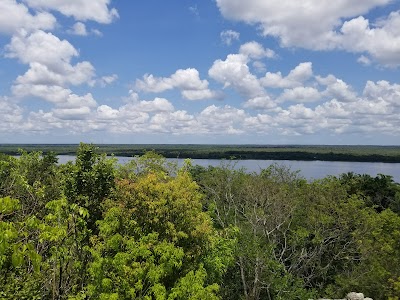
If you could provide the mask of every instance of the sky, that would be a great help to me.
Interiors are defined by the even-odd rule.
[[[0,0],[0,143],[100,143],[143,144],[147,143],[178,144],[333,144],[400,145],[400,0],[174,0]]]

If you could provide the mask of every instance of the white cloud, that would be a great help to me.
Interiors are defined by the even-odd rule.
[[[381,64],[389,66],[396,66],[400,65],[400,12],[392,12],[388,18],[379,21],[372,27],[368,20],[361,16],[344,23],[341,29],[341,37],[340,46],[347,50],[358,53],[367,53]]]
[[[114,109],[107,105],[99,105],[101,106],[97,107],[97,114],[99,119],[110,120],[114,120],[118,118],[120,113],[119,110]]]
[[[267,114],[258,114],[255,116],[250,116],[246,118],[245,119],[243,123],[244,128],[248,131],[250,132],[257,133],[261,135],[267,135],[271,133],[271,129],[274,124],[274,118]]]
[[[97,106],[96,102],[90,94],[79,96],[68,90],[56,90],[49,92],[44,89],[41,93],[58,94],[58,100],[54,102],[55,108],[47,112],[40,111],[36,113],[31,113],[27,119],[22,116],[22,111],[18,106],[5,102],[7,98],[0,99],[0,111],[5,115],[17,116],[14,123],[14,130],[35,131],[42,131],[57,128],[73,133],[96,130],[117,133],[161,133],[179,135],[196,133],[198,135],[239,135],[244,134],[302,136],[321,134],[328,135],[364,134],[399,135],[400,118],[396,117],[400,114],[400,85],[383,81],[373,82],[368,80],[362,94],[356,97],[354,101],[348,101],[343,98],[327,96],[313,108],[306,102],[283,108],[278,106],[276,101],[267,95],[251,98],[245,102],[242,109],[229,105],[220,106],[212,105],[208,106],[198,113],[189,113],[183,110],[176,110],[169,100],[162,98],[156,98],[148,101],[140,100],[137,94],[132,91],[126,104],[116,108],[106,105]],[[326,87],[337,84],[337,78],[333,75],[325,77],[316,76],[321,85]],[[312,91],[306,86],[286,90],[296,91],[301,95]],[[252,116],[252,109],[264,111]]]
[[[337,101],[339,100],[334,99],[317,106],[315,109],[316,113],[320,116],[326,119],[346,119],[350,117],[351,113],[351,111],[347,110],[346,105],[342,102]]]
[[[355,115],[354,121],[359,121],[363,119],[363,115],[388,115],[394,113],[392,108],[387,101],[383,100],[375,100],[373,101],[366,99],[361,98],[354,102],[348,104],[348,105],[345,107]]]
[[[197,118],[205,132],[210,132],[216,134],[239,134],[244,132],[242,128],[242,124],[248,115],[244,110],[235,108],[228,105],[222,106],[220,107],[213,105],[207,107],[202,111],[200,113]]]
[[[231,87],[238,91],[241,95],[248,98],[252,98],[264,95],[264,90],[260,84],[257,77],[251,73],[247,64],[248,62],[248,57],[242,54],[230,54],[224,61],[219,59],[214,62],[212,66],[209,70],[209,76],[215,80],[223,84],[225,88],[227,87]]]
[[[209,83],[205,80],[200,80],[199,73],[196,69],[192,68],[188,68],[190,69],[181,70],[183,69],[178,70],[173,74],[171,76],[169,80],[172,86],[176,87],[182,90],[202,90],[207,88]]]
[[[381,80],[376,83],[369,81],[367,82],[363,92],[365,98],[371,101],[383,101],[387,102],[392,106],[400,108],[400,84],[391,84],[387,81]]]
[[[57,118],[64,120],[81,120],[85,119],[90,115],[91,111],[89,107],[83,106],[82,107],[72,108],[57,108],[53,109],[54,116]]]
[[[271,99],[271,97],[267,95],[263,96],[257,97],[247,100],[244,104],[244,107],[247,108],[261,110],[269,110],[274,109],[278,106],[277,105],[273,99]]]
[[[23,109],[16,104],[11,102],[7,97],[1,97],[0,95],[0,114],[2,117],[0,120],[0,132],[13,132],[18,129],[19,125],[23,122]]]
[[[208,89],[209,84],[207,80],[201,80],[198,71],[192,67],[187,69],[179,69],[169,77],[155,77],[151,74],[144,75],[142,80],[137,79],[135,85],[135,90],[140,91],[158,93],[177,88],[181,91],[182,96],[186,99],[191,100],[199,100],[211,98],[220,98],[219,94]]]
[[[229,46],[231,45],[233,41],[239,40],[240,36],[240,33],[237,32],[232,30],[225,30],[220,33],[220,37],[223,43]]]
[[[56,23],[56,20],[54,16],[47,12],[38,12],[34,15],[30,13],[28,8],[24,4],[16,2],[15,0],[2,0],[0,3],[0,33],[13,34],[23,29],[27,31],[32,31],[40,29],[46,30],[50,30],[54,28]]]
[[[362,55],[357,59],[357,63],[358,62],[363,65],[367,66],[371,65],[372,62],[371,61],[369,58],[363,55]]]
[[[92,108],[97,106],[97,103],[90,92],[84,96],[80,96],[75,94],[70,94],[65,100],[65,101],[57,103],[57,107],[68,109],[72,109],[76,108],[85,107]]]
[[[266,75],[262,78],[260,80],[264,87],[278,88],[292,88],[302,86],[305,81],[309,80],[313,76],[312,63],[310,62],[302,62],[292,70],[289,73],[286,77],[282,76],[281,72],[273,73],[267,71]]]
[[[103,76],[96,81],[96,83],[100,85],[101,87],[105,87],[113,83],[117,80],[118,80],[118,76],[117,74],[113,74],[108,76]]]
[[[89,93],[84,96],[79,96],[73,93],[70,89],[66,89],[56,85],[44,85],[36,84],[34,85],[29,84],[25,85],[16,85],[12,87],[13,94],[18,97],[26,97],[31,96],[40,98],[59,107],[68,108],[75,108],[81,106],[94,107],[98,104],[93,98],[93,96]]]
[[[333,2],[328,5],[324,2],[312,0],[299,1],[283,0],[275,0],[265,1],[251,0],[244,2],[240,0],[216,0],[222,14],[228,18],[261,25],[264,35],[270,35],[279,37],[284,46],[298,46],[325,49],[331,47],[332,41],[331,33],[334,28],[339,25],[342,19],[362,15],[375,7],[388,4],[391,0],[372,0],[359,2],[342,0]],[[322,42],[327,42],[324,46]]]
[[[37,31],[31,34],[22,33],[13,37],[10,44],[6,46],[7,51],[6,56],[19,59],[23,63],[29,64],[29,68],[25,74],[18,76],[12,89],[13,93],[18,97],[35,96],[44,99],[53,103],[62,103],[72,92],[64,87],[71,85],[79,85],[85,83],[91,84],[95,73],[94,67],[87,61],[80,62],[74,65],[71,64],[71,58],[78,56],[78,52],[67,40],[62,40],[50,33],[46,33],[42,31]]]
[[[295,104],[297,105],[290,106],[288,109],[292,119],[313,119],[313,118],[315,115],[314,111],[311,109],[306,107],[302,104]]]
[[[327,77],[316,76],[318,83],[326,86],[326,90],[322,92],[322,95],[336,99],[343,102],[351,102],[357,100],[357,94],[353,91],[352,87],[347,84],[343,80],[339,79],[332,75],[328,75]]]
[[[107,105],[102,105],[97,108],[94,122],[103,124],[98,128],[112,132],[125,133],[131,133],[135,132],[148,133],[162,132],[167,133],[174,133],[190,132],[189,128],[193,129],[196,122],[193,116],[188,114],[186,111],[178,110],[176,111],[172,104],[167,99],[161,98],[157,98],[148,101],[140,100],[135,93],[131,92],[128,103],[118,108],[113,108]]]
[[[193,6],[191,6],[189,7],[189,11],[193,14],[198,17],[199,15],[199,10],[197,4]]]
[[[149,128],[154,132],[162,132],[176,134],[189,134],[195,131],[199,133],[203,132],[197,121],[193,116],[182,110],[178,110],[170,113],[159,113],[155,115],[151,118]]]
[[[159,78],[155,77],[151,74],[144,74],[142,81],[141,79],[137,79],[135,85],[135,89],[138,91],[151,92],[155,93],[159,93],[168,90],[175,88],[168,82],[168,78]]]
[[[79,85],[85,83],[91,84],[94,73],[94,69],[92,65],[88,62],[83,62],[79,63],[74,66],[70,65],[65,65],[63,70],[52,71],[49,67],[36,62],[33,62],[29,64],[31,68],[23,75],[17,77],[16,82],[17,85],[41,84],[54,85],[58,85],[62,86],[69,85]]]
[[[37,31],[28,35],[26,32],[13,36],[11,43],[6,46],[6,57],[15,58],[26,64],[29,64],[30,68],[25,74],[17,78],[16,83],[20,85],[38,84],[61,85],[59,86],[72,85],[79,85],[85,83],[91,83],[95,74],[94,67],[87,61],[80,62],[75,65],[71,65],[71,59],[79,55],[78,51],[66,40],[62,40],[50,33],[46,33],[42,31]]]
[[[128,103],[118,108],[119,113],[117,114],[121,117],[121,121],[124,121],[125,119],[132,120],[140,120],[140,124],[141,123],[149,119],[149,113],[154,113],[167,112],[169,113],[174,111],[175,109],[171,102],[164,98],[156,98],[153,100],[139,100],[139,99],[136,93],[131,93],[129,98]]]
[[[239,53],[247,56],[252,59],[261,59],[266,57],[267,58],[274,58],[276,55],[274,51],[268,48],[264,49],[264,47],[260,44],[254,41],[243,44],[243,45],[240,46]]]
[[[210,99],[219,100],[223,98],[223,94],[216,91],[213,91],[209,89],[204,89],[202,90],[185,90],[181,91],[182,97],[188,100],[197,100]]]
[[[155,98],[154,100],[148,101],[142,100],[135,104],[134,107],[136,109],[143,112],[153,112],[166,111],[166,112],[170,111],[174,111],[174,107],[173,106],[167,99],[163,98]]]
[[[92,121],[92,109],[97,107],[97,102],[89,92],[79,95],[73,92],[70,87],[86,83],[91,86],[97,81],[108,85],[117,79],[117,75],[105,76],[97,80],[94,79],[95,70],[91,63],[84,61],[72,64],[72,60],[80,56],[78,51],[69,41],[60,39],[51,32],[44,32],[55,29],[57,20],[49,11],[57,11],[67,16],[71,16],[80,21],[92,20],[102,23],[109,23],[118,15],[115,9],[108,8],[109,0],[80,1],[36,0],[23,0],[18,2],[14,0],[1,0],[0,5],[0,33],[13,35],[10,41],[4,48],[4,57],[13,58],[28,66],[27,72],[17,77],[11,89],[12,94],[11,98],[0,97],[0,111],[9,126],[1,126],[11,132],[18,130],[25,132],[33,131],[42,132],[55,128],[79,132],[96,128]],[[40,98],[52,104],[50,111],[45,112],[41,109],[37,112],[32,111],[26,116],[22,115],[23,109],[10,101],[22,100],[17,98],[25,98],[30,101],[34,98]],[[85,35],[89,34],[84,23],[77,21],[69,31],[74,34]]]
[[[311,87],[307,87],[299,86],[301,87],[296,87],[292,89],[285,89],[282,94],[278,97],[278,101],[282,102],[286,101],[301,102],[313,102],[317,101],[321,99],[321,95],[319,91],[315,88]]]
[[[69,64],[72,58],[78,56],[78,51],[66,40],[62,40],[50,33],[49,33],[40,30],[28,35],[26,32],[21,32],[20,34],[13,36],[10,44],[6,46],[7,54],[6,52],[6,57],[15,58],[26,64],[33,62],[37,62],[50,67],[53,70],[57,70],[64,67],[66,63]]]
[[[213,119],[213,123],[218,123],[233,122],[242,120],[246,115],[245,111],[240,109],[235,108],[228,105],[227,105],[220,107],[213,105],[206,107],[200,114],[200,118],[205,118],[208,122],[208,120]]]
[[[372,26],[369,21],[362,16],[377,7],[389,4],[392,0],[378,0],[358,1],[340,0],[327,4],[323,1],[307,0],[303,1],[281,0],[260,1],[256,0],[243,1],[239,0],[217,0],[217,4],[223,16],[230,19],[242,21],[259,26],[263,34],[279,38],[283,47],[301,47],[316,50],[326,50],[341,49],[352,52],[369,54],[372,58],[385,65],[396,66],[400,64],[400,12],[393,12],[385,19],[381,19]]]
[[[97,29],[92,29],[91,32],[95,35],[100,37],[103,36],[103,33]]]
[[[88,34],[85,24],[81,22],[76,22],[68,32],[68,33],[81,36],[87,36]]]
[[[52,103],[60,103],[64,101],[72,92],[71,90],[58,86],[45,85],[37,84],[33,85],[25,84],[23,85],[15,85],[12,87],[12,91],[15,96],[20,97],[32,96],[41,98]]]
[[[23,0],[26,4],[33,8],[41,10],[54,10],[59,12],[67,16],[69,16],[81,21],[85,21],[89,20],[107,24],[112,22],[116,18],[118,18],[118,11],[114,8],[109,8],[111,0],[76,0],[72,1],[68,0]]]
[[[265,73],[266,71],[266,66],[263,62],[259,61],[254,61],[253,64],[253,66],[257,72],[261,73]]]

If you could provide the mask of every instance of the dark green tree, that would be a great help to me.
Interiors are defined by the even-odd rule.
[[[62,170],[64,181],[64,193],[69,202],[75,203],[88,210],[89,214],[86,226],[95,233],[97,232],[96,222],[102,218],[102,203],[111,193],[115,185],[115,169],[116,159],[107,159],[106,154],[99,155],[96,151],[96,147],[92,145],[81,143],[78,149],[75,163],[69,163],[63,166]]]

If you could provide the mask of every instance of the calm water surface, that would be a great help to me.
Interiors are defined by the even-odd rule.
[[[395,182],[400,182],[400,163],[377,163],[363,162],[311,161],[272,160],[238,160],[233,162],[235,168],[244,168],[250,172],[258,172],[274,163],[289,167],[293,171],[300,170],[300,175],[309,180],[323,178],[329,175],[333,175],[336,176],[342,173],[352,172],[360,174],[368,174],[375,177],[379,173],[392,176]],[[221,160],[217,159],[192,159],[192,165],[200,165],[205,167],[210,166],[218,166],[221,164]],[[59,155],[59,163],[65,163],[69,161],[75,160],[75,156],[65,155]],[[117,157],[119,163],[123,164],[129,162],[133,157]],[[167,159],[166,161],[177,162],[179,166],[183,164],[184,159]]]

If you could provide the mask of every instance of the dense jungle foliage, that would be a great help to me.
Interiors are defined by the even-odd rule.
[[[189,160],[180,170],[155,152],[149,152],[125,165],[118,165],[114,159],[98,153],[93,145],[80,144],[75,162],[59,165],[55,153],[22,152],[20,157],[0,156],[0,299],[184,299],[201,300],[226,299],[233,300],[338,298],[350,291],[359,291],[376,300],[400,298],[400,185],[384,174],[374,177],[350,173],[309,182],[284,167],[273,165],[257,174],[235,169],[229,160],[218,167],[205,168],[191,165]]]

